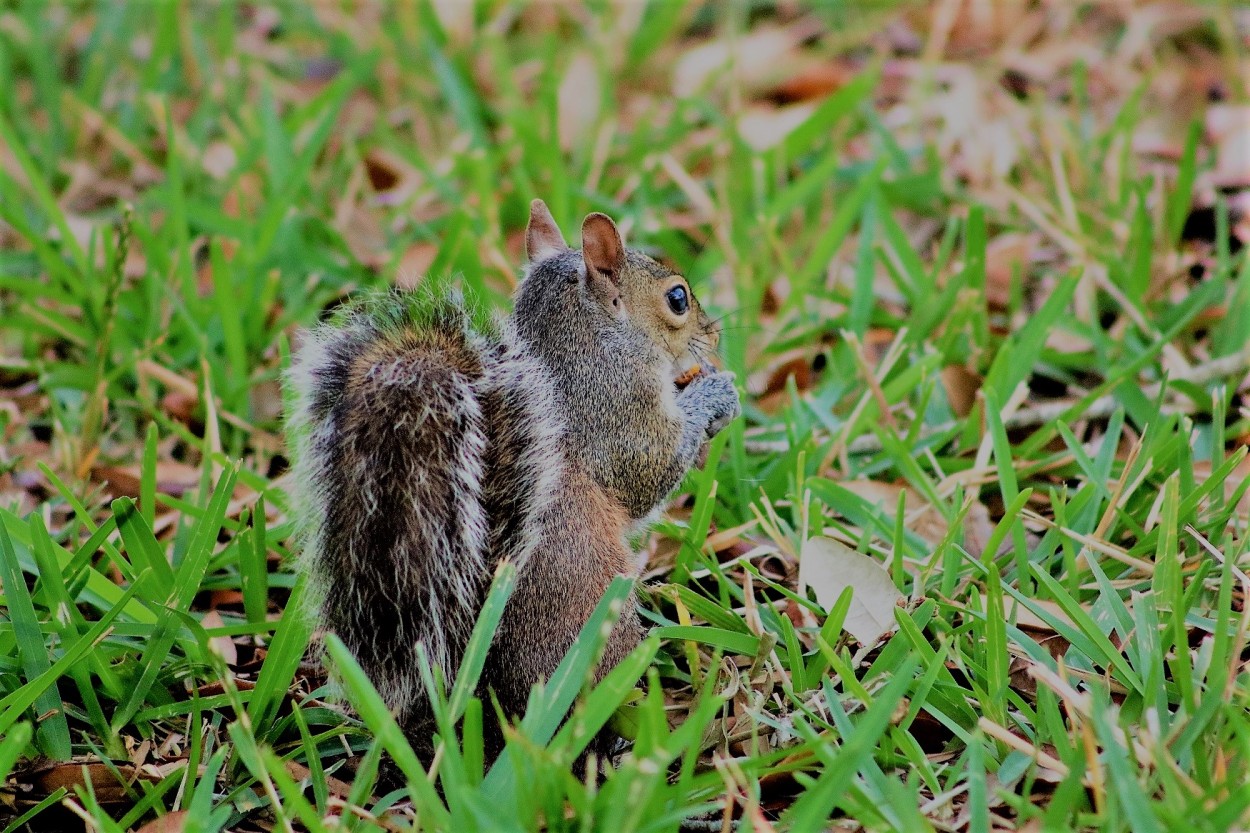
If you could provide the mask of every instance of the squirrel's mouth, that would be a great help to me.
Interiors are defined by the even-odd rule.
[[[695,364],[674,378],[674,383],[679,391],[685,388],[698,377],[707,373],[708,371],[704,369],[700,364]]]
[[[709,375],[718,371],[707,359],[699,360],[688,354],[674,363],[674,383],[678,390],[682,390],[697,378],[704,375]]]

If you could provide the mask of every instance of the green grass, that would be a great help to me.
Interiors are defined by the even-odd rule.
[[[1232,9],[1214,4],[1189,29],[1149,34],[1144,64],[1114,51],[1128,23],[1112,3],[1074,15],[1045,39],[1088,42],[1106,63],[1065,65],[1018,101],[998,85],[1002,58],[988,50],[960,58],[960,23],[947,57],[982,81],[975,96],[1011,116],[1017,156],[991,176],[978,172],[977,131],[943,99],[960,80],[929,61],[889,53],[885,24],[906,18],[926,44],[935,14],[921,5],[827,4],[797,14],[767,6],[593,5],[574,14],[485,2],[461,30],[415,0],[376,16],[370,8],[19,4],[0,16],[0,831],[138,828],[164,815],[181,830],[731,830],[997,830],[1220,831],[1250,826],[1247,491],[1250,259],[1230,245],[1227,202],[1218,203],[1215,243],[1180,240],[1216,152],[1199,126],[1203,104],[1167,99],[1166,72],[1202,54],[1227,66],[1240,36]],[[356,290],[402,281],[456,282],[503,308],[521,267],[520,236],[533,197],[541,195],[566,229],[592,209],[617,217],[629,240],[676,262],[724,325],[723,360],[744,385],[744,408],[660,526],[640,602],[652,635],[598,687],[586,686],[601,627],[630,589],[616,586],[555,678],[538,691],[499,764],[485,771],[478,727],[492,705],[472,699],[474,661],[438,706],[444,750],[424,771],[351,657],[331,638],[325,655],[355,716],[345,716],[309,646],[292,559],[278,383],[295,334]],[[862,646],[846,631],[851,595],[824,609],[797,586],[798,553],[819,534],[879,561],[905,599],[881,643]],[[778,24],[820,35],[772,64],[778,77],[718,71],[691,97],[670,94],[672,74],[702,44],[754,37]],[[797,55],[850,71],[795,130],[761,150],[737,128],[742,107],[767,109]],[[599,782],[569,770],[594,733],[611,720],[633,744]],[[1133,149],[1146,128],[1164,130],[1178,150],[1166,165]],[[512,577],[501,575],[473,646],[479,661]],[[1014,233],[1038,235],[1024,258],[996,254]]]

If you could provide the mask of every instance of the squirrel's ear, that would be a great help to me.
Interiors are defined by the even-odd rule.
[[[582,231],[582,242],[583,258],[587,268],[610,280],[615,284],[619,284],[620,272],[624,266],[625,258],[625,249],[617,228],[611,219],[604,214],[595,212],[588,215],[583,222]]]
[[[525,241],[527,258],[532,263],[536,263],[558,252],[568,249],[561,232],[545,203],[540,199],[532,200],[530,217],[527,225]]]

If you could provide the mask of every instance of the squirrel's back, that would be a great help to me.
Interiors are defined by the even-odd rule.
[[[563,466],[558,444],[561,432],[545,371],[509,336],[472,321],[461,302],[428,294],[393,292],[360,300],[309,333],[294,360],[289,379],[294,396],[289,427],[297,448],[293,480],[299,516],[303,521],[303,560],[317,620],[342,638],[403,724],[411,728],[429,717],[416,671],[418,642],[450,685],[496,562],[504,556],[523,563],[538,541],[540,520]]]

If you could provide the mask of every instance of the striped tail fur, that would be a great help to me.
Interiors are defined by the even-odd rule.
[[[476,387],[481,382],[486,346],[455,301],[393,294],[368,299],[308,333],[287,377],[292,396],[288,433],[294,440],[293,496],[302,526],[303,567],[309,578],[316,621],[342,638],[404,726],[428,719],[427,697],[418,680],[417,647],[420,643],[449,686],[454,677],[489,577],[487,554],[489,528],[482,497],[487,435]]]

